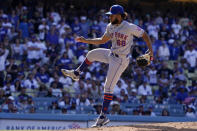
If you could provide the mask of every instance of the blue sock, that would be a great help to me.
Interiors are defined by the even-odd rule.
[[[75,72],[81,72],[85,69],[90,65],[93,63],[91,62],[86,58],[77,69]],[[76,73],[76,75],[77,75],[77,74]]]
[[[106,114],[108,109],[109,105],[113,98],[113,94],[108,93],[104,93],[104,99],[102,109],[102,113],[105,114]],[[101,117],[102,117],[102,116],[101,115]]]

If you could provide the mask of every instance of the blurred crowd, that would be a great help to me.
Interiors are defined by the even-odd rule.
[[[25,112],[34,113],[36,109],[33,97],[56,97],[59,99],[51,103],[48,109],[61,109],[65,113],[69,110],[74,110],[81,105],[92,105],[98,114],[101,107],[101,101],[107,68],[106,64],[95,62],[81,75],[80,81],[74,82],[69,78],[62,75],[60,71],[61,68],[72,69],[77,67],[84,59],[89,50],[100,47],[105,48],[110,48],[111,42],[99,46],[95,46],[82,43],[75,43],[75,36],[83,36],[86,38],[94,38],[102,36],[108,23],[108,18],[104,13],[108,11],[108,8],[99,8],[89,7],[88,11],[84,9],[78,10],[72,5],[68,6],[61,2],[51,6],[45,2],[39,1],[26,1],[15,3],[13,0],[10,4],[11,8],[0,7],[0,112]],[[145,68],[136,67],[136,57],[145,53],[147,49],[146,45],[142,39],[137,38],[133,39],[135,44],[131,50],[130,64],[124,73],[114,89],[114,99],[111,104],[112,108],[109,113],[114,114],[128,114],[120,109],[121,103],[134,103],[136,102],[140,104],[137,108],[133,110],[133,114],[138,115],[147,115],[156,116],[152,111],[154,108],[153,104],[182,104],[186,105],[185,114],[190,117],[196,117],[195,111],[197,106],[197,45],[197,34],[196,17],[186,11],[182,14],[174,12],[167,12],[157,11],[150,13],[146,13],[143,15],[139,15],[140,11],[127,8],[128,14],[127,20],[137,25],[145,30],[150,35],[153,46],[154,56],[154,60],[150,66]],[[149,96],[153,96],[150,105],[145,112],[142,104],[147,102]],[[169,116],[169,110],[163,109],[162,116]]]

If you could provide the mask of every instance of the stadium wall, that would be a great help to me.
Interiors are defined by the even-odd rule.
[[[66,115],[60,114],[18,114],[4,113],[0,113],[0,130],[60,130],[76,128],[85,128],[90,127],[93,123],[95,118],[97,118],[97,115],[78,114],[79,115],[69,114],[64,114]],[[126,116],[116,115],[110,116],[109,114],[108,118],[109,117],[111,121],[109,125],[109,126],[124,125],[130,125],[138,123],[147,123],[168,122],[192,122],[197,121],[197,118],[179,117],[165,117],[159,116],[155,117],[145,116]]]

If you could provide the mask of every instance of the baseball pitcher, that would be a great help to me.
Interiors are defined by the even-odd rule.
[[[120,5],[114,5],[109,9],[111,10],[105,14],[109,16],[110,22],[108,25],[104,34],[101,38],[90,39],[86,39],[82,37],[77,37],[75,41],[90,44],[103,44],[110,40],[111,40],[112,44],[112,45],[111,49],[98,48],[90,51],[87,54],[86,58],[82,64],[76,69],[75,70],[71,70],[61,69],[62,72],[64,76],[68,76],[72,78],[72,79],[76,81],[79,80],[81,72],[95,61],[103,62],[109,64],[109,68],[107,73],[106,80],[104,86],[104,99],[101,113],[92,127],[99,127],[105,125],[110,121],[106,116],[106,115],[109,105],[113,98],[113,90],[122,73],[124,72],[127,67],[129,63],[129,59],[130,49],[133,44],[133,38],[134,36],[138,37],[142,37],[143,39],[146,43],[149,49],[149,53],[147,54],[151,57],[147,57],[143,60],[147,61],[151,61],[149,60],[153,58],[153,52],[151,42],[149,37],[145,31],[136,25],[135,25],[124,20],[126,18],[126,14],[124,11],[123,7]],[[142,62],[144,65],[144,63],[148,63],[147,65],[151,62]]]

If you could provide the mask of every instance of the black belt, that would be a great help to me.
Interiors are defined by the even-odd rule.
[[[119,58],[120,56],[114,53],[111,53],[111,55]],[[125,56],[128,57],[130,55],[128,54]]]
[[[112,54],[112,56],[118,57],[120,56],[114,53],[110,53]]]

